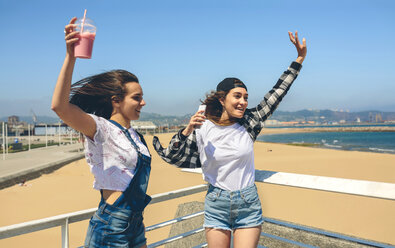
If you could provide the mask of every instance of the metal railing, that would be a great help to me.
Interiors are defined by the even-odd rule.
[[[335,178],[288,173],[256,170],[256,182],[262,182],[281,185],[319,190],[386,199],[395,200],[395,184],[357,180]],[[61,226],[62,248],[68,248],[69,244],[69,224],[89,219],[98,208],[93,208],[85,210],[22,223],[3,227],[0,227],[0,239],[3,239],[51,228]],[[390,248],[395,248],[394,246],[379,243],[318,230],[313,228],[308,228],[293,224],[265,218],[266,222],[274,223],[292,228],[345,240],[376,247]],[[206,191],[208,186],[205,184],[195,186],[169,192],[153,195],[150,204],[153,204],[201,192]],[[199,216],[203,215],[203,211],[195,213],[153,225],[146,228],[147,232],[151,231]],[[179,240],[194,234],[202,232],[205,228],[201,227],[194,230],[165,239],[148,245],[149,248],[156,247]],[[262,236],[268,237],[304,247],[314,247],[307,245],[298,243],[298,242],[262,232]],[[199,169],[195,170],[185,169],[182,171],[201,173]],[[207,247],[205,243],[194,247]]]
[[[66,214],[59,215],[42,219],[31,221],[13,225],[2,227],[0,227],[0,239],[3,239],[25,234],[47,229],[50,228],[61,226],[62,248],[69,248],[69,224],[89,219],[92,217],[97,208],[92,208],[90,209],[84,210]],[[201,192],[206,191],[208,187],[205,183],[201,185],[199,185],[178,190],[153,195],[150,204],[153,204],[189,195]],[[149,227],[149,231],[177,222],[176,220],[166,223],[162,223]]]

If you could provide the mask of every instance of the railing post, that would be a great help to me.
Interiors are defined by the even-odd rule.
[[[31,148],[31,140],[30,137],[31,139],[30,133],[31,135],[30,130],[30,124],[28,124],[28,149],[30,152]]]
[[[5,126],[5,145],[6,147],[5,146],[6,152],[7,156],[8,154],[8,123],[6,123]]]
[[[46,143],[46,147],[48,147],[48,143],[47,130],[47,124],[45,124],[45,137]]]
[[[59,142],[58,146],[62,145],[61,144],[61,122],[59,118],[58,131],[58,144]]]
[[[5,126],[4,128],[5,123],[3,121],[2,123],[2,140],[3,156],[3,160],[5,160],[5,148],[6,150],[5,143]]]
[[[68,233],[69,227],[69,220],[70,219],[66,218],[65,223],[61,226],[62,238],[62,248],[69,248],[69,231]]]

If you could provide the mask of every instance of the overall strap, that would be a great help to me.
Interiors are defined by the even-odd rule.
[[[140,154],[140,149],[134,141],[131,136],[127,129],[120,125],[120,124],[113,120],[107,120],[109,121],[121,129],[121,130],[126,136],[138,153]]]
[[[141,134],[136,130],[135,131],[140,138],[141,142],[147,147],[148,150],[148,146],[145,140],[143,135]]]

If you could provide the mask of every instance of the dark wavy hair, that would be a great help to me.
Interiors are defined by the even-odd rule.
[[[205,100],[200,102],[206,105],[206,111],[205,111],[207,118],[212,120],[218,124],[223,111],[223,107],[220,101],[220,99],[225,99],[226,95],[228,94],[230,90],[227,91],[213,91],[206,95],[206,99]]]
[[[226,78],[217,85],[217,91],[212,91],[206,95],[206,99],[200,102],[206,105],[206,118],[210,119],[219,124],[228,124],[232,123],[232,120],[226,121],[224,123],[220,123],[220,119],[222,115],[223,111],[223,107],[220,101],[221,99],[225,100],[226,97],[231,90],[236,87],[244,87],[247,91],[247,88],[243,82],[239,79],[235,78]]]
[[[76,105],[87,113],[91,113],[104,118],[109,119],[113,111],[112,100],[122,101],[126,93],[125,84],[129,82],[134,82],[139,83],[138,78],[133,74],[124,70],[113,70],[107,72],[91,76],[83,79],[75,83],[71,86],[70,99],[70,103]]]

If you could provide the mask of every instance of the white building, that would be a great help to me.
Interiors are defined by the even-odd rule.
[[[140,132],[145,134],[148,133],[154,133],[156,131],[157,127],[153,122],[149,121],[131,121],[131,126],[136,130]]]
[[[278,120],[272,119],[268,119],[270,120],[266,120],[264,123],[265,126],[276,126],[281,124]]]

